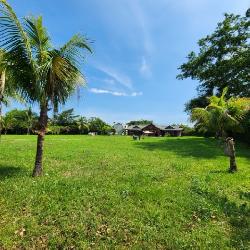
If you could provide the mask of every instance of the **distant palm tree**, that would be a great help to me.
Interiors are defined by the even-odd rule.
[[[80,134],[82,134],[89,131],[89,127],[88,122],[86,118],[87,117],[80,116],[78,120],[77,121],[77,125],[80,132]]]
[[[5,135],[7,134],[8,130],[13,129],[14,126],[16,122],[16,119],[12,116],[4,116],[2,119],[2,128],[4,129]]]
[[[22,23],[19,20],[9,4],[4,0],[0,0],[1,5],[0,12],[0,30],[4,35],[0,37],[0,41],[1,47],[7,51],[8,55],[8,60],[16,72],[11,75],[11,79],[14,83],[20,94],[30,102],[37,102],[40,107],[40,113],[38,125],[38,131],[37,150],[34,170],[33,171],[33,176],[40,176],[43,171],[42,161],[43,155],[44,136],[46,132],[48,121],[48,110],[53,107],[57,107],[59,103],[64,104],[68,98],[74,91],[78,84],[84,84],[85,82],[80,69],[81,62],[83,62],[84,57],[83,50],[92,51],[86,39],[80,35],[74,35],[65,45],[58,49],[53,48],[51,44],[51,40],[42,22],[42,17],[35,18],[33,17],[24,19]]]
[[[27,135],[30,135],[30,133],[33,127],[35,122],[36,122],[37,118],[37,114],[33,112],[32,111],[31,107],[30,107],[26,110],[25,111],[25,122],[27,130]]]

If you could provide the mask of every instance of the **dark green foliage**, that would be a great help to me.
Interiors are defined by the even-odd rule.
[[[75,123],[76,118],[80,117],[78,115],[74,115],[74,109],[72,108],[73,109],[69,109],[64,111],[59,114],[55,115],[52,121],[52,123],[57,125],[60,126],[69,126]]]
[[[248,143],[249,145],[250,143],[250,111],[249,111],[244,118],[242,122],[242,126],[243,126],[244,133],[233,133],[233,131],[231,131],[234,137],[235,136],[237,138],[241,139],[243,141]]]
[[[145,125],[153,123],[153,121],[151,120],[145,120],[141,119],[143,120],[137,120],[128,122],[127,125],[130,125],[128,126],[133,125]]]
[[[189,114],[190,114],[193,108],[198,108],[196,107],[204,108],[209,104],[208,100],[206,96],[200,96],[195,98],[194,98],[189,101],[185,104],[185,109],[184,111]]]
[[[35,128],[38,121],[38,115],[35,113],[30,110],[32,109],[24,110],[19,110],[15,109],[6,113],[3,119],[3,125],[4,133],[25,134],[34,133]]]
[[[69,109],[55,115],[49,121],[49,125],[47,130],[47,134],[87,134],[90,132],[95,132],[101,135],[105,135],[110,134],[115,132],[113,128],[108,124],[99,118],[93,117],[89,119],[83,116],[75,115],[73,109]],[[37,133],[38,115],[30,110],[32,109],[22,110],[15,109],[6,113],[3,119],[3,132],[6,134],[33,134]]]
[[[246,13],[246,17],[250,18],[250,8],[249,8]]]
[[[80,116],[74,114],[74,110],[73,109],[69,109],[62,112],[58,114],[52,119],[51,120],[51,124],[49,127],[49,133],[56,134],[86,134],[89,132],[95,132],[99,134],[105,135],[110,133],[114,131],[113,130],[112,127],[99,118],[95,117],[88,119],[85,117]]]
[[[178,126],[181,128],[183,128],[182,135],[183,136],[193,136],[197,134],[196,130],[195,129],[195,128],[185,125],[182,124]]]
[[[107,124],[99,118],[95,117],[93,117],[88,120],[89,131],[92,132],[97,132],[99,134],[108,134],[115,131],[113,129],[110,125]]]

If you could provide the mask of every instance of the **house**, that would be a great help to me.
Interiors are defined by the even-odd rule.
[[[183,128],[181,128],[177,126],[168,126],[164,128],[165,133],[170,135],[173,136],[177,136],[177,137],[181,136]]]
[[[183,129],[177,126],[161,126],[150,123],[152,124],[138,125],[131,125],[126,127],[125,129],[125,133],[128,135],[136,135],[155,136],[163,136],[167,135],[174,136],[181,136],[181,133]]]
[[[125,134],[128,135],[142,135],[142,128],[145,126],[143,125],[132,125],[128,126],[125,126]]]
[[[124,132],[124,126],[120,123],[114,123],[113,127],[115,131],[115,134],[118,135],[122,135]]]

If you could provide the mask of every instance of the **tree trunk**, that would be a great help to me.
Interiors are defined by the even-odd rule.
[[[47,103],[43,106],[41,106],[39,121],[39,128],[37,142],[37,150],[36,155],[35,164],[32,177],[41,176],[43,172],[43,166],[42,161],[43,157],[43,153],[44,139],[46,131],[48,119],[47,113],[48,111]]]
[[[234,141],[232,137],[228,137],[226,140],[225,151],[226,155],[228,155],[230,159],[230,163],[229,172],[231,172],[232,173],[237,171],[237,166],[236,162],[235,149],[234,145],[235,145]]]
[[[0,83],[0,142],[1,140],[2,130],[3,126],[2,115],[2,109],[3,97],[5,86],[5,70],[1,72]]]

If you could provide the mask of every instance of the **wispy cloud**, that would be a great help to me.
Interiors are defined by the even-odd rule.
[[[101,65],[97,65],[96,68],[101,71],[113,79],[109,79],[112,80],[114,80],[125,87],[131,90],[133,89],[133,85],[131,79],[126,75],[120,72],[119,72],[113,68],[106,66]]]
[[[153,52],[154,48],[151,36],[149,30],[149,23],[150,23],[147,16],[146,16],[144,11],[141,6],[142,5],[139,5],[137,1],[128,1],[128,2],[130,5],[130,7],[137,21],[137,23],[140,28],[140,29],[142,32],[143,43],[144,49],[147,54],[151,54]]]
[[[142,76],[146,77],[150,77],[152,75],[152,71],[149,63],[148,62],[148,57],[152,56],[152,55],[154,51],[154,46],[151,35],[150,28],[150,23],[152,22],[146,14],[144,10],[141,5],[139,5],[137,1],[129,1],[130,7],[135,17],[135,19],[139,28],[142,33],[141,37],[144,51],[144,55],[142,58],[141,64],[139,70]]]
[[[106,78],[107,79],[103,79],[103,83],[104,82],[107,84],[111,85],[115,85],[115,80],[114,79]]]
[[[140,92],[135,92],[129,93],[114,91],[103,89],[94,88],[90,88],[89,91],[90,92],[96,94],[110,94],[114,96],[128,96],[126,97],[130,96],[133,97],[140,96],[144,93]]]
[[[139,68],[141,75],[143,75],[145,77],[150,77],[152,74],[151,68],[145,57],[143,57],[141,62],[140,69]]]

